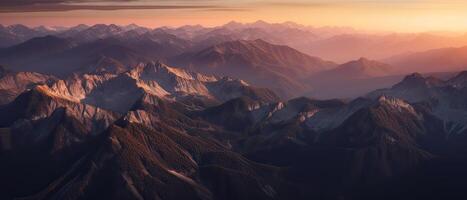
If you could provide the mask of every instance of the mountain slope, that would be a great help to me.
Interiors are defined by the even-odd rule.
[[[35,37],[42,37],[48,35],[50,35],[56,33],[55,31],[47,29],[34,28],[30,28],[26,26],[18,24],[14,25],[6,26],[0,25],[0,48],[10,47],[11,46],[16,45],[20,43]]]
[[[326,86],[324,87],[314,87],[307,94],[315,98],[355,98],[377,89],[388,87],[396,83],[402,79],[402,76],[397,74],[395,67],[376,61],[371,60],[364,58],[360,58],[360,59],[348,62],[340,65],[335,68],[316,73],[304,79],[305,82],[313,86]]]
[[[364,58],[360,58],[359,60],[351,61],[343,64],[333,69],[329,70],[317,74],[312,78],[318,78],[335,80],[344,79],[358,79],[379,77],[388,76],[394,74],[394,68],[386,64]]]
[[[49,76],[31,72],[12,72],[8,70],[1,66],[0,67],[0,96],[2,97],[0,100],[0,105],[6,104],[12,101],[20,94],[27,89],[31,88],[37,84],[45,84],[54,80],[54,78]]]
[[[450,79],[445,81],[432,77],[424,77],[419,74],[414,74],[407,76],[404,80],[390,88],[386,89],[377,90],[368,94],[369,97],[374,98],[381,95],[391,96],[403,99],[413,103],[422,103],[430,106],[434,115],[446,122],[445,130],[450,133],[463,133],[467,124],[467,119],[464,114],[467,107],[464,102],[467,97],[465,93],[466,89],[462,84],[465,80],[465,71]]]
[[[176,63],[176,65],[188,67],[194,70],[210,74],[225,75],[243,79],[257,86],[270,88],[282,95],[290,97],[296,94],[305,87],[296,79],[318,71],[328,69],[336,65],[334,63],[322,60],[318,58],[309,56],[289,47],[270,44],[262,40],[249,41],[241,40],[237,41],[227,42],[210,47],[196,53],[190,54],[183,54],[173,59],[171,63]]]
[[[116,35],[125,31],[126,30],[122,27],[118,26],[114,24],[107,25],[105,24],[97,24],[90,27],[79,26],[69,29],[69,30],[62,33],[58,34],[59,37],[70,38],[72,38],[80,43],[82,43],[91,42],[99,39],[103,39]]]
[[[192,42],[181,39],[164,31],[160,30],[138,32],[138,29],[124,30],[120,27],[113,25],[97,25],[80,31],[72,28],[67,32],[53,36],[37,37],[11,47],[0,50],[0,62],[18,71],[31,71],[55,75],[64,77],[76,72],[95,72],[96,65],[102,64],[102,60],[112,60],[112,62],[108,62],[110,68],[121,68],[122,64],[126,68],[133,66],[141,62],[146,62],[157,59],[164,59],[181,54],[191,48]]]
[[[324,58],[333,60],[337,62],[343,62],[364,56],[373,59],[380,60],[391,56],[415,52],[426,51],[431,49],[464,46],[467,41],[465,35],[458,34],[460,35],[449,36],[438,33],[394,33],[382,34],[360,33],[355,31],[345,33],[337,34],[317,40],[311,42],[304,45],[299,49],[304,52]],[[388,62],[384,60],[384,62],[394,65],[392,62]]]
[[[352,151],[349,174],[345,178],[359,184],[368,185],[381,181],[388,177],[392,177],[405,171],[413,169],[422,162],[433,158],[432,153],[440,153],[433,150],[432,142],[437,142],[442,143],[446,134],[443,130],[441,126],[431,127],[430,124],[438,123],[438,121],[424,115],[422,111],[418,110],[403,100],[381,96],[378,100],[376,104],[358,111],[351,116],[338,127],[323,137],[323,141],[329,140],[336,143],[337,146],[350,149]]]
[[[454,71],[461,71],[466,69],[467,61],[467,47],[461,47],[457,48],[448,48],[436,49],[404,55],[396,56],[386,59],[386,62],[398,67],[403,71],[407,73],[420,72],[418,73],[427,72]]]

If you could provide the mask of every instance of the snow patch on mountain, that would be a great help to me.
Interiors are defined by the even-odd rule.
[[[378,100],[378,101],[381,105],[385,105],[390,107],[391,109],[396,110],[400,112],[406,112],[410,113],[414,115],[417,115],[417,113],[413,107],[408,103],[400,99],[387,97],[385,96],[381,96]]]

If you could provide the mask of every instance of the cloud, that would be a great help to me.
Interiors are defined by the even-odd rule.
[[[465,0],[291,0],[287,1],[273,0],[264,0],[262,1],[257,1],[256,4],[258,6],[266,6],[289,7],[297,7],[318,8],[328,6],[361,6],[363,5],[378,6],[382,7],[390,5],[391,6],[411,6],[415,5],[419,6],[440,5],[454,5],[465,4]]]
[[[0,0],[0,13],[34,12],[48,12],[61,11],[84,10],[117,10],[140,9],[232,9],[227,7],[207,4],[201,4],[198,2],[212,2],[210,1],[195,1],[191,0],[179,1],[155,0],[151,1],[145,0]]]
[[[12,6],[10,7],[17,6],[21,6],[40,5],[63,4],[70,3],[82,3],[101,2],[130,2],[139,1],[137,0],[2,0],[1,2],[0,0],[0,5],[1,7],[6,6]]]

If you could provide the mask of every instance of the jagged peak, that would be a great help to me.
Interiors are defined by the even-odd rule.
[[[88,28],[96,28],[107,27],[107,25],[105,24],[95,24],[90,27]]]
[[[185,25],[178,28],[176,29],[200,29],[204,28],[203,26],[199,24],[194,24],[196,25]]]
[[[412,73],[412,74],[405,76],[404,80],[423,80],[425,79],[422,74],[418,73]]]
[[[231,21],[226,24],[221,27],[223,27],[229,29],[236,29],[241,28],[245,25],[239,22],[233,21]]]
[[[71,102],[80,103],[79,100],[70,98],[70,97],[63,95],[60,94],[52,90],[49,86],[45,85],[38,85],[30,90],[36,93],[47,96],[53,98],[57,98],[69,101]]]
[[[75,26],[70,29],[80,30],[83,30],[88,28],[91,27],[85,24],[79,24]]]
[[[160,60],[157,60],[153,61],[146,63],[145,67],[149,67],[162,68],[169,68],[169,66],[164,63]]]
[[[104,24],[96,24],[88,28],[88,30],[107,30],[109,29],[113,31],[118,31],[122,29],[122,28],[114,24],[108,24],[110,25]]]
[[[382,63],[381,63],[377,61],[373,60],[371,60],[365,57],[362,57],[356,60],[353,60],[343,64],[340,66],[347,66],[345,67],[351,66],[355,66],[355,65],[363,67],[380,67],[386,64]]]
[[[456,76],[452,78],[447,81],[448,84],[454,87],[461,88],[463,88],[467,86],[467,71],[460,71]]]
[[[403,100],[398,98],[390,97],[383,95],[379,97],[378,100],[379,105],[384,106],[390,106],[388,107],[392,109],[390,110],[405,111],[406,111],[415,115],[416,115],[416,112],[414,108],[407,102]]]
[[[467,71],[462,71],[460,72],[454,77],[449,80],[463,80],[467,81]]]
[[[443,82],[443,81],[437,78],[432,76],[424,77],[422,74],[418,73],[413,73],[413,74],[406,76],[402,82],[405,82],[415,84],[424,85],[422,86],[427,87],[440,86]]]
[[[141,70],[140,74],[141,73],[147,74],[164,72],[165,73],[170,73],[174,75],[181,76],[185,78],[192,79],[192,77],[185,76],[187,75],[181,73],[185,71],[181,69],[174,69],[171,67],[170,67],[159,60],[155,60],[157,61],[152,61],[145,64],[140,64],[139,66],[139,70]],[[181,72],[179,73],[176,72]]]
[[[147,78],[151,77],[156,79],[157,74],[162,73],[168,75],[177,77],[182,79],[191,80],[197,80],[203,82],[208,82],[217,81],[217,78],[213,76],[209,76],[189,71],[179,68],[169,66],[165,64],[159,60],[146,63],[141,63],[134,69],[130,70],[129,74],[133,77],[137,79],[141,78],[142,76]]]
[[[243,24],[234,20],[233,20],[231,21],[230,21],[224,25],[241,25]]]
[[[362,63],[367,62],[368,62],[372,61],[365,57],[361,57],[356,61],[360,62],[364,62]]]
[[[170,34],[165,30],[165,29],[159,28],[157,28],[145,34],[157,34],[172,35]]]
[[[141,62],[134,67],[134,68],[129,71],[130,73],[133,72],[141,72],[139,73],[146,71],[157,71],[160,69],[167,68],[169,67],[162,62],[158,60],[154,61],[146,62]]]
[[[140,26],[134,23],[133,23],[126,25],[125,28],[130,29],[135,29],[140,27]]]
[[[29,27],[22,24],[15,24],[7,26],[7,28],[13,30],[17,30],[21,29],[23,30],[27,30],[31,29]]]
[[[403,80],[399,83],[394,86],[394,88],[411,87],[429,87],[430,85],[425,77],[423,77],[423,75],[419,73],[412,73],[412,74],[405,76]]]
[[[467,79],[467,71],[461,71],[461,73],[460,71],[456,77],[466,77]]]
[[[351,76],[354,78],[360,78],[379,77],[391,75],[395,72],[391,66],[377,61],[368,59],[362,56],[361,58],[344,63],[340,65],[335,68],[323,72],[324,74],[338,76]]]
[[[252,25],[257,25],[255,26],[262,25],[271,25],[269,23],[263,20],[257,20],[257,21],[252,23]]]
[[[214,52],[218,54],[222,54],[230,52],[234,52],[244,54],[248,52],[249,51],[253,51],[256,49],[260,49],[266,47],[288,47],[286,46],[274,45],[265,41],[261,39],[257,39],[253,40],[235,40],[223,42],[210,47],[200,52],[199,54],[213,53]],[[240,49],[244,49],[246,51],[240,51]]]

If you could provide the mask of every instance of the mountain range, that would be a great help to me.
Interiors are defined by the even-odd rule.
[[[246,80],[256,87],[268,87],[282,98],[287,99],[304,95],[312,95],[316,98],[352,98],[378,88],[390,86],[400,80],[404,74],[416,72],[425,73],[450,71],[455,72],[463,70],[462,59],[462,48],[430,50],[432,49],[465,44],[463,36],[446,36],[434,33],[412,34],[370,34],[346,28],[317,28],[291,23],[270,23],[260,21],[246,24],[233,22],[218,27],[184,26],[177,28],[162,27],[153,29],[132,24],[124,26],[99,24],[90,26],[81,24],[70,28],[48,28],[44,27],[30,28],[21,25],[4,27],[0,31],[11,35],[7,47],[0,48],[0,63],[13,71],[29,71],[58,76],[63,78],[74,73],[86,73],[95,72],[98,67],[100,71],[115,70],[121,72],[129,69],[141,62],[160,60],[174,66],[212,75],[225,76]],[[341,94],[316,92],[321,89],[322,79],[333,76],[338,78],[345,70],[362,72],[351,76],[359,77],[359,83],[355,83],[356,88],[350,92]],[[388,64],[384,70],[371,68],[357,70],[358,66],[350,66],[353,60],[363,56],[370,60],[378,60]],[[363,77],[380,83],[372,87],[366,87],[366,81],[361,82]],[[375,64],[357,62],[361,69]],[[345,58],[333,56],[334,52],[338,56],[345,56]],[[427,51],[429,52],[415,53],[410,52]],[[429,61],[435,57],[440,59]]]
[[[368,33],[344,27],[314,27],[297,24],[292,22],[278,23],[269,23],[262,21],[251,23],[239,23],[233,21],[224,25],[215,27],[205,27],[198,25],[189,25],[176,28],[165,27],[153,28],[142,27],[135,24],[121,26],[112,24],[108,25],[100,24],[90,26],[81,24],[76,26],[67,28],[61,27],[41,27],[31,28],[21,25],[1,26],[0,31],[0,39],[5,41],[3,47],[7,47],[18,44],[32,38],[48,35],[52,35],[63,38],[71,38],[82,43],[112,37],[126,37],[130,35],[134,36],[154,32],[165,32],[181,40],[192,43],[192,49],[199,50],[212,46],[219,43],[238,40],[252,40],[261,39],[269,43],[289,46],[305,53],[342,63],[362,57],[379,60],[397,55],[425,51],[433,49],[452,47],[461,47],[467,45],[466,35],[443,34],[434,32],[420,33]]]
[[[314,28],[290,22],[275,24],[260,21],[247,24],[232,22],[220,27],[184,26],[177,28],[164,27],[152,29],[132,24],[125,26],[99,24],[60,28],[14,26],[0,27],[0,40],[6,39],[11,43],[0,49],[0,175],[0,199],[155,199],[159,200],[182,199],[224,200],[253,199],[336,199],[465,199],[467,195],[462,186],[467,174],[465,170],[467,163],[467,72],[458,63],[462,63],[461,48],[433,50],[428,53],[400,54],[407,50],[432,48],[432,44],[409,46],[424,40],[449,40],[443,37],[395,35],[389,38],[369,36],[371,43],[354,41],[353,36],[371,35],[346,28]],[[337,57],[353,59],[329,61],[305,52],[303,47],[329,43],[320,47],[325,49],[348,36],[356,43],[352,52],[344,41],[341,51],[350,52]],[[446,71],[433,74],[435,67],[420,70],[423,63],[446,66]],[[366,58],[358,54],[375,50]],[[424,58],[428,60],[419,65],[414,61]],[[383,62],[373,58],[391,57]],[[459,58],[455,63],[443,58]],[[380,45],[381,51],[370,48]],[[443,61],[435,62],[441,54]]]
[[[395,67],[378,61],[372,60],[363,57],[359,59],[347,62],[329,70],[324,70],[306,77],[302,81],[312,86],[312,88],[308,90],[308,95],[317,98],[325,99],[334,98],[355,98],[377,89],[388,87],[396,83],[402,79],[404,75],[398,73]],[[315,86],[326,86],[324,87],[313,87]]]
[[[0,39],[1,43],[0,48],[2,47],[6,47],[18,44],[25,41],[33,38],[55,33],[55,31],[47,29],[44,27],[29,28],[29,27],[19,24],[15,25],[6,26],[0,25]]]
[[[466,111],[462,102],[465,95],[466,71],[446,81],[417,74],[409,75],[389,89],[376,90],[366,96],[349,101],[339,100],[316,100],[303,97],[283,101],[270,90],[252,87],[244,81],[201,74],[167,66],[159,61],[142,64],[121,73],[76,74],[66,79],[28,72],[10,72],[2,70],[2,87],[9,94],[16,94],[0,107],[0,123],[2,135],[1,161],[2,184],[9,183],[1,191],[2,198],[22,197],[39,199],[58,198],[74,199],[85,198],[122,198],[171,199],[175,198],[198,199],[264,199],[355,198],[363,194],[371,198],[379,195],[376,185],[388,181],[397,183],[398,176],[424,166],[433,167],[428,161],[436,161],[438,157],[462,159],[465,149],[465,129],[467,122],[461,115]],[[14,79],[18,82],[12,84],[6,81]],[[34,77],[37,79],[23,79],[19,77]],[[354,193],[366,188],[370,191]]]
[[[464,70],[467,65],[467,57],[466,59],[467,46],[461,47],[455,47],[435,49],[431,50],[413,53],[398,55],[388,58],[384,59],[384,61],[398,67],[398,71],[407,73],[422,72],[440,72],[441,70],[455,72]]]
[[[172,62],[177,66],[184,66],[196,71],[211,74],[238,77],[261,87],[267,87],[272,89],[282,96],[288,97],[296,95],[301,91],[305,90],[306,86],[300,83],[300,79],[319,71],[332,68],[336,65],[333,62],[325,61],[319,58],[309,56],[287,46],[274,45],[258,39],[253,41],[242,40],[223,43],[207,48],[195,53],[188,53],[175,57]]]

